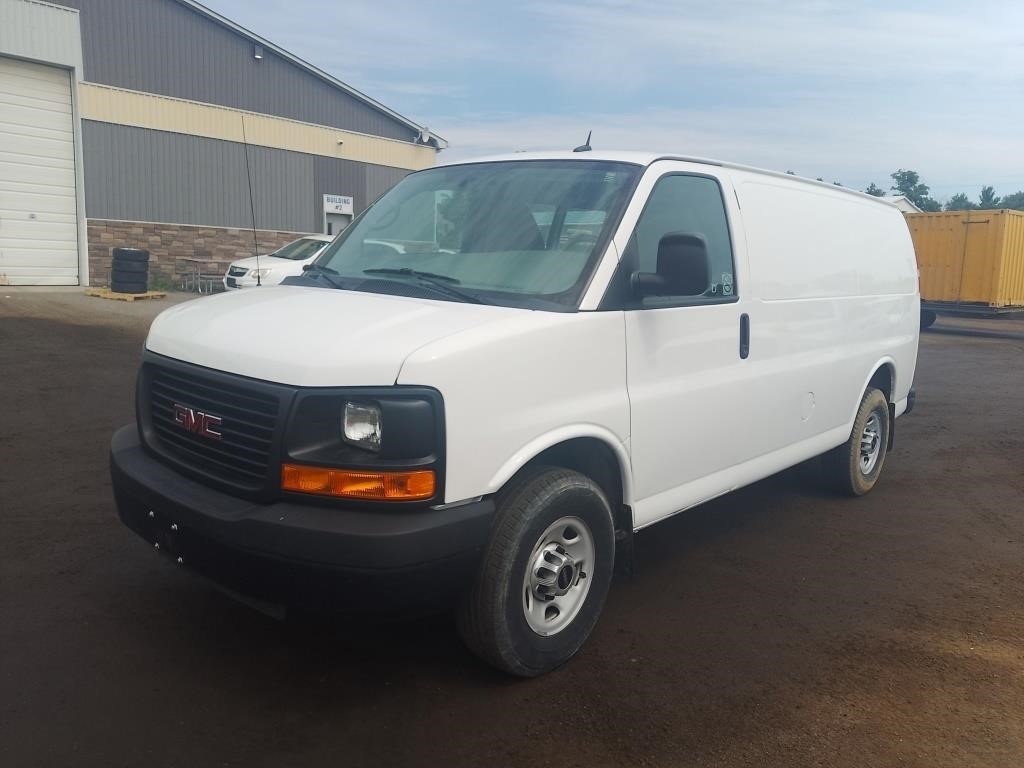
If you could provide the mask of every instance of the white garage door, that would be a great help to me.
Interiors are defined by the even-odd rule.
[[[0,284],[25,285],[78,285],[78,236],[75,167],[70,73],[66,70],[0,57]]]

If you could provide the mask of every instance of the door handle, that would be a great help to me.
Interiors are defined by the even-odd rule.
[[[740,330],[739,353],[741,359],[748,359],[750,348],[750,323],[748,314],[744,313],[740,317]]]

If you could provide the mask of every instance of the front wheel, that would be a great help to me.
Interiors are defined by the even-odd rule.
[[[884,394],[879,389],[869,388],[864,394],[856,416],[851,434],[847,442],[823,455],[823,464],[827,479],[836,490],[847,495],[858,496],[868,493],[876,484],[884,465],[891,427],[888,403]]]
[[[464,601],[459,617],[459,630],[468,647],[485,662],[517,676],[534,677],[554,669],[569,660],[585,642],[596,623],[609,590],[614,560],[614,531],[610,503],[599,486],[583,474],[562,468],[539,467],[526,470],[499,496],[495,527],[474,583]]]

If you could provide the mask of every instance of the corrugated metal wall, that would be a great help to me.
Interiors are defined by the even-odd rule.
[[[315,156],[314,161],[314,206],[322,212],[323,194],[355,195],[355,210],[357,214],[408,174],[407,170]]]
[[[412,129],[267,50],[262,61],[253,58],[253,44],[242,36],[206,18],[175,0],[61,0],[62,4],[80,9],[85,79],[94,82],[237,108],[406,141],[416,139]]]
[[[427,146],[333,128],[318,126],[285,118],[254,113],[235,109],[89,83],[80,83],[79,88],[79,105],[82,118],[91,120],[238,142],[245,140],[254,145],[405,169],[420,169],[434,166],[436,158],[435,150]]]
[[[312,186],[313,204],[317,211],[317,230],[322,229],[323,194],[354,195],[349,190],[359,190],[354,202],[356,214],[366,207],[366,184],[367,172],[364,164],[321,157],[314,157],[314,177]]]
[[[247,227],[252,225],[243,144],[85,120],[83,126],[85,165],[86,207],[89,218],[191,224],[224,227]],[[249,152],[258,229],[310,232],[322,230],[323,194],[353,195],[357,213],[407,173],[403,170],[250,145]]]
[[[389,167],[373,165],[366,165],[366,205],[373,202],[409,173],[405,170]]]
[[[65,9],[18,0],[14,2],[0,3],[0,53],[72,68],[79,77],[82,70],[82,53],[77,13]]]

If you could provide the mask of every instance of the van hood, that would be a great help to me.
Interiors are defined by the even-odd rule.
[[[221,371],[294,386],[386,386],[394,384],[405,359],[416,350],[432,342],[469,329],[522,314],[525,310],[311,287],[283,286],[251,291],[230,292],[186,302],[162,312],[151,326],[145,348],[154,353]]]

